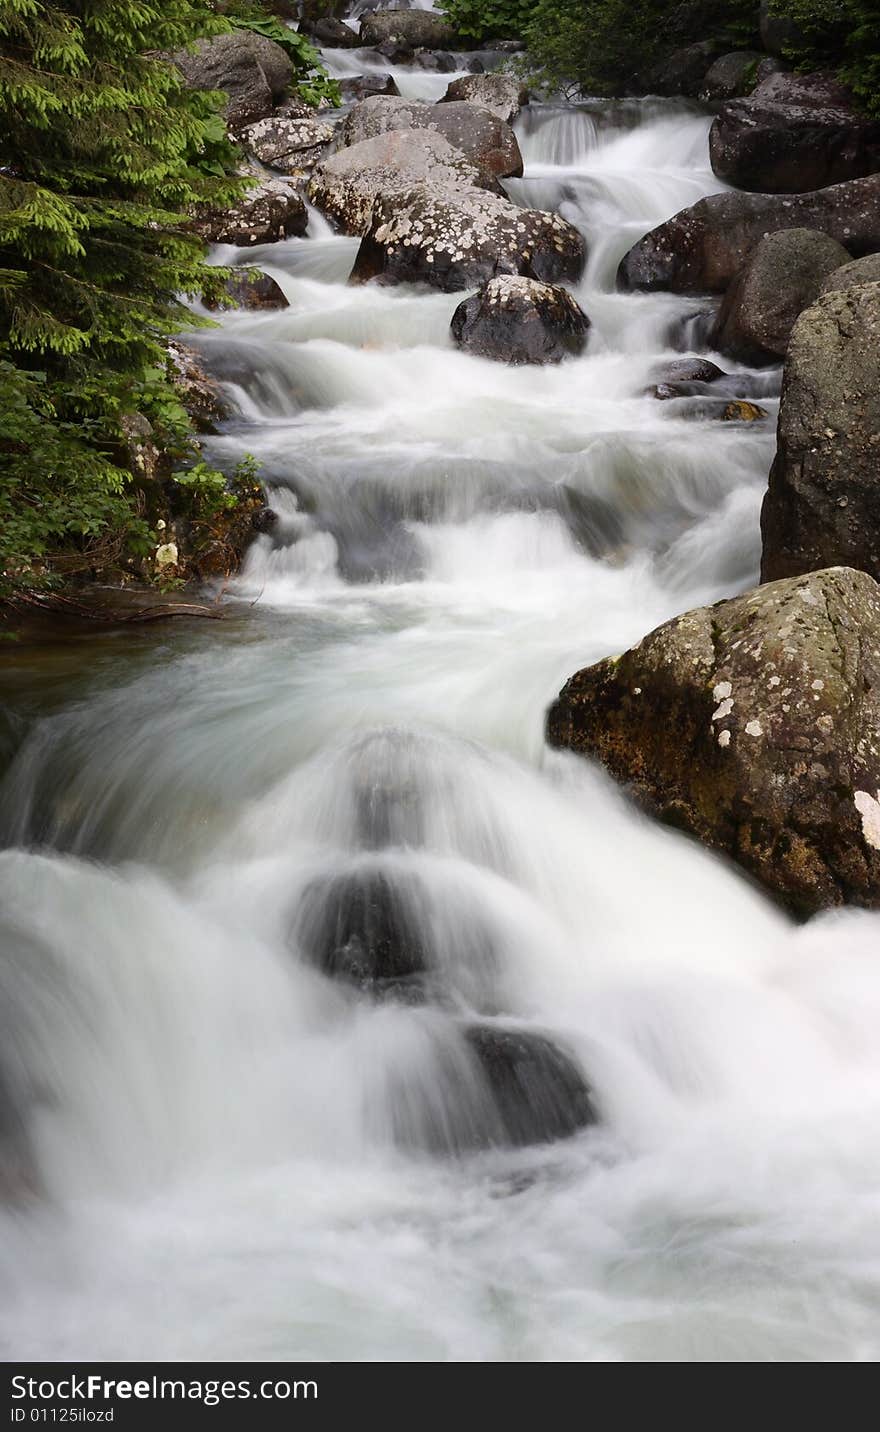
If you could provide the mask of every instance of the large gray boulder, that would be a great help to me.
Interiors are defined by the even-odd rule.
[[[245,195],[228,209],[202,211],[192,222],[193,229],[209,242],[232,244],[241,246],[266,243],[292,236],[305,234],[308,223],[308,214],[302,198],[290,185],[278,180],[260,180],[251,187]]]
[[[778,446],[762,511],[762,579],[766,581],[839,563],[880,576],[880,283],[874,282],[825,294],[799,317],[792,335],[785,366],[778,429]]]
[[[770,234],[759,241],[726,292],[710,338],[710,346],[749,365],[776,362],[784,356],[797,316],[817,298],[823,279],[847,262],[849,255],[841,244],[828,235],[814,229],[789,229]]]
[[[280,115],[273,115],[244,128],[240,135],[241,141],[252,154],[264,164],[289,174],[300,174],[310,171],[323,156],[334,137],[333,127],[313,117],[299,119]]]
[[[737,51],[721,56],[714,61],[704,78],[699,96],[704,102],[713,103],[728,101],[748,94],[755,88],[758,68],[766,56],[754,51]]]
[[[374,46],[394,42],[413,49],[418,48],[440,49],[449,48],[456,36],[451,25],[435,11],[417,10],[377,10],[362,16],[360,24],[360,35],[363,45]]]
[[[167,56],[182,73],[187,84],[192,88],[224,92],[227,97],[224,114],[231,128],[236,129],[269,115],[288,90],[292,76],[292,64],[282,47],[268,39],[246,30],[237,30],[231,33],[197,41],[193,48],[177,51]]]
[[[528,90],[524,83],[515,76],[506,73],[467,74],[451,82],[440,102],[445,103],[464,101],[480,106],[491,111],[508,124],[513,122],[523,105],[528,102]]]
[[[456,309],[451,322],[452,336],[458,345],[471,354],[511,364],[536,364],[555,363],[583,353],[591,323],[567,289],[520,276],[504,275],[490,280]]]
[[[820,289],[821,294],[837,291],[856,286],[863,283],[880,282],[880,253],[876,253],[849,262],[832,272],[823,282]]]
[[[667,289],[682,293],[723,292],[744,264],[755,244],[768,233],[795,228],[817,228],[840,242],[853,257],[880,251],[880,174],[800,195],[780,196],[769,194],[723,193],[701,200],[650,232],[625,255],[618,270],[618,282],[623,289],[644,290]]]
[[[710,132],[710,157],[714,173],[725,182],[752,192],[801,193],[872,174],[880,170],[880,121],[869,119],[855,110],[846,92],[830,77],[775,74],[757,87],[750,97],[727,104],[715,119]]]
[[[371,225],[363,238],[352,275],[353,283],[377,278],[389,283],[424,282],[448,292],[470,288],[500,274],[521,274],[551,283],[579,278],[586,258],[586,245],[580,233],[558,215],[538,210],[525,210],[498,195],[474,188],[438,191],[432,183],[408,191],[380,195],[374,202]]]
[[[314,204],[335,221],[344,233],[363,235],[370,226],[375,199],[381,194],[392,199],[399,191],[408,192],[417,186],[427,183],[436,194],[470,188],[482,182],[478,170],[440,134],[430,130],[395,130],[350,146],[332,155],[316,168],[309,185],[309,196]]]
[[[572,676],[548,714],[550,744],[599,759],[647,810],[734,859],[769,892],[800,915],[845,902],[880,907],[880,588],[864,573],[837,568],[771,584],[711,607],[690,611],[659,628],[622,656],[599,663]]]
[[[343,141],[353,145],[389,132],[404,130],[423,129],[440,133],[474,165],[486,187],[495,186],[499,178],[521,176],[523,172],[523,161],[515,135],[507,123],[482,107],[462,101],[438,105],[420,103],[398,97],[374,96],[365,99],[355,106],[343,122]]]

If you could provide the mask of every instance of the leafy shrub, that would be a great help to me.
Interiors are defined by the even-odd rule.
[[[245,0],[238,0],[237,4],[227,7],[225,12],[233,27],[249,30],[275,42],[283,48],[292,62],[294,75],[293,82],[297,94],[308,104],[315,106],[326,100],[336,107],[342,102],[338,83],[330,78],[321,63],[319,52],[309,41],[306,35],[285,25],[274,15],[267,14],[261,5]]]
[[[793,20],[804,39],[791,47],[789,57],[803,69],[834,69],[842,81],[849,85],[863,109],[870,114],[880,115],[880,0],[772,0],[771,13]]]

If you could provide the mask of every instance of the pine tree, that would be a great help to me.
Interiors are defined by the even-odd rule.
[[[14,502],[14,486],[20,485],[25,518],[0,533],[0,569],[27,567],[28,519],[33,552],[46,547],[49,534],[40,526],[41,484],[53,510],[53,534],[89,531],[98,508],[115,492],[121,517],[123,475],[111,460],[120,415],[172,397],[162,391],[165,337],[192,318],[180,295],[219,290],[223,276],[203,265],[204,245],[184,228],[186,212],[194,203],[228,203],[242,188],[233,175],[234,155],[218,111],[220,98],[187,89],[178,71],[157,54],[230,27],[208,4],[185,0],[85,0],[81,3],[0,0],[0,346],[5,360],[0,377],[9,411],[19,414],[14,432],[0,433],[0,513]],[[57,424],[51,441],[28,442],[44,423]],[[74,470],[82,473],[84,513],[78,513]],[[61,470],[67,448],[77,456],[68,473]],[[35,473],[31,450],[49,467]]]

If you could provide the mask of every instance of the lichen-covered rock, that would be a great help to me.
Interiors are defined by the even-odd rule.
[[[450,47],[456,37],[452,27],[438,12],[422,10],[377,10],[362,16],[360,24],[360,37],[363,45],[377,47],[390,41],[411,48],[441,49]]]
[[[245,268],[233,268],[225,286],[227,294],[236,307],[251,310],[279,310],[289,306],[288,301],[277,281],[269,275],[257,270],[249,270]],[[207,298],[203,301],[208,309],[220,307],[217,303]]]
[[[508,124],[513,122],[528,99],[528,89],[517,77],[504,73],[467,74],[451,82],[440,102],[444,103],[464,101],[480,106],[491,111]]]
[[[785,366],[778,429],[778,446],[762,511],[762,579],[768,580],[842,563],[880,577],[880,286],[876,282],[827,293],[801,315],[792,334]]]
[[[710,157],[714,173],[725,182],[750,191],[782,193],[801,193],[872,174],[880,170],[880,121],[872,120],[854,110],[845,91],[828,77],[776,74],[756,88],[750,97],[726,104],[713,123],[710,135]]]
[[[756,86],[758,66],[766,56],[754,51],[738,51],[721,56],[715,60],[704,77],[700,94],[700,99],[710,103],[727,101],[747,95]]]
[[[784,196],[768,194],[723,193],[711,196],[682,211],[646,235],[624,257],[618,271],[618,283],[623,289],[646,290],[667,289],[682,293],[723,292],[741,268],[754,245],[768,233],[795,228],[817,228],[837,240],[853,257],[880,251],[880,174],[803,194]]]
[[[170,341],[167,346],[173,382],[181,402],[197,431],[203,433],[215,433],[218,423],[228,416],[228,406],[217,383],[205,373],[200,357],[193,349],[178,341]]]
[[[569,681],[548,714],[548,738],[552,745],[598,758],[646,809],[728,855],[792,910],[804,914],[846,902],[880,907],[880,588],[864,573],[837,568],[770,584],[714,606],[690,611],[659,628],[626,653],[581,671]]]
[[[237,30],[231,33],[197,41],[193,48],[177,51],[167,56],[182,73],[191,88],[224,92],[228,98],[223,111],[230,126],[236,129],[267,116],[286,93],[292,79],[292,63],[280,45],[251,31]]]
[[[203,211],[192,222],[193,229],[209,242],[234,244],[240,246],[271,242],[287,237],[306,234],[308,215],[303,199],[290,185],[278,180],[260,180],[249,189],[245,195],[228,209]]]
[[[847,263],[836,269],[824,280],[820,289],[820,294],[839,291],[865,283],[880,282],[880,252]]]
[[[358,103],[343,121],[344,143],[353,145],[389,132],[423,129],[439,133],[479,171],[482,185],[493,188],[500,178],[522,176],[523,161],[513,130],[496,115],[479,106],[464,101],[440,105],[424,104],[398,97],[373,96]]]
[[[818,297],[822,281],[847,262],[849,256],[845,248],[832,237],[817,230],[800,228],[779,231],[762,238],[749,255],[743,268],[727,289],[710,338],[711,347],[744,363],[757,364],[776,362],[784,356],[797,316]]]
[[[512,364],[534,364],[555,363],[583,353],[591,323],[567,289],[520,276],[504,275],[490,280],[456,309],[451,322],[452,336],[461,348],[474,355]]]
[[[241,141],[256,158],[268,166],[289,173],[302,173],[312,169],[322,157],[335,136],[333,127],[315,118],[297,118],[273,115],[243,129],[240,136]]]
[[[391,283],[423,281],[448,292],[471,288],[499,274],[523,274],[546,282],[575,281],[581,274],[587,254],[583,236],[560,216],[548,212],[523,209],[497,195],[473,188],[438,192],[431,184],[408,191],[382,195],[374,202],[371,226],[361,242],[351,281],[364,282],[377,277]]]
[[[348,147],[332,155],[316,168],[309,185],[309,196],[314,204],[335,221],[344,233],[363,235],[370,226],[375,201],[380,194],[392,200],[397,191],[407,192],[415,186],[429,182],[432,192],[442,193],[478,185],[481,178],[476,168],[440,134],[430,130],[400,130],[390,132]]]

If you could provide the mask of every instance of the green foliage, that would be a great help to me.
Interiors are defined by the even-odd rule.
[[[471,39],[477,42],[494,38],[522,38],[536,8],[536,0],[445,0],[441,8],[458,35],[465,39]]]
[[[836,71],[843,82],[849,85],[863,109],[869,114],[880,115],[880,0],[772,0],[771,13],[793,21],[802,37],[789,48],[788,57],[802,69],[830,69]]]
[[[325,99],[334,106],[339,106],[341,99],[338,83],[330,78],[321,64],[319,52],[309,41],[306,35],[283,24],[276,16],[267,14],[261,5],[250,0],[239,0],[236,4],[227,7],[225,12],[232,25],[236,28],[249,30],[275,42],[283,48],[292,62],[294,75],[293,84],[297,94],[308,104],[316,107]]]

